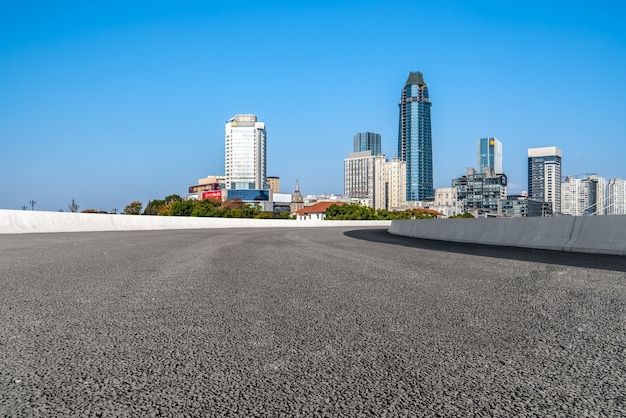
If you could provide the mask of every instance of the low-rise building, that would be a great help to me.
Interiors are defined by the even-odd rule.
[[[296,214],[298,220],[322,220],[325,218],[327,209],[333,205],[341,206],[344,203],[340,202],[319,202],[309,206],[305,207],[297,211]]]

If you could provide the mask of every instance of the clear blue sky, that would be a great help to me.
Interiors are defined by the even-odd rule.
[[[36,199],[35,210],[65,210],[74,197],[81,209],[120,210],[132,200],[148,201],[174,193],[183,195],[201,177],[224,173],[224,122],[237,113],[255,113],[268,127],[268,175],[281,177],[281,191],[292,192],[297,178],[304,194],[343,193],[343,161],[352,150],[352,135],[363,130],[382,134],[382,147],[388,158],[396,156],[399,98],[410,71],[423,71],[431,96],[435,187],[449,187],[452,178],[464,175],[467,167],[475,166],[475,144],[479,137],[496,136],[503,142],[503,165],[510,182],[509,194],[527,190],[526,153],[529,147],[557,146],[563,150],[563,175],[593,172],[607,178],[626,178],[626,6],[621,1],[364,1],[75,1],[0,1],[0,209],[17,209]]]

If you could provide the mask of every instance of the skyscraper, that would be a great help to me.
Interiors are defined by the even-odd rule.
[[[226,122],[225,127],[225,174],[226,180],[225,185],[227,189],[263,189],[267,187],[266,172],[266,134],[265,123],[257,121],[257,116],[250,114],[238,114]]]
[[[559,214],[561,211],[561,162],[562,154],[559,148],[552,146],[553,147],[534,148],[528,149],[528,198],[539,201],[550,202],[553,214]]]
[[[476,168],[479,173],[483,173],[485,168],[491,168],[495,174],[499,174],[503,173],[502,168],[502,144],[496,137],[488,137],[486,138],[480,138],[477,142],[477,163]]]
[[[353,152],[367,151],[370,150],[372,151],[372,155],[377,155],[382,154],[381,143],[381,135],[376,133],[368,132],[358,133],[353,137]]]
[[[406,201],[422,201],[434,196],[433,181],[432,147],[431,118],[430,110],[431,106],[428,89],[421,72],[411,72],[403,88],[399,105],[399,121],[398,156],[401,160],[406,162]]]

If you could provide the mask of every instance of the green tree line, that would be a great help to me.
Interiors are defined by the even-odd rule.
[[[263,212],[258,204],[243,203],[240,199],[228,199],[224,201],[220,199],[190,200],[184,200],[181,196],[173,194],[168,196],[163,199],[150,200],[143,211],[141,211],[143,206],[142,202],[136,201],[132,202],[126,206],[123,212],[124,214],[139,215],[180,216],[207,217],[244,218],[282,218],[284,219],[289,217],[289,212],[278,213],[268,212]]]
[[[377,210],[373,208],[364,206],[357,204],[346,204],[342,205],[331,205],[326,211],[325,220],[389,220],[412,219],[430,219],[437,218],[437,212],[419,208],[409,209],[399,212],[395,212],[382,209]]]

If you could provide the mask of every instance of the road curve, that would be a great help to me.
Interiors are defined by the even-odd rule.
[[[626,258],[444,243],[393,236],[380,228],[272,228],[3,235],[0,241],[0,416],[523,416],[626,416]]]

